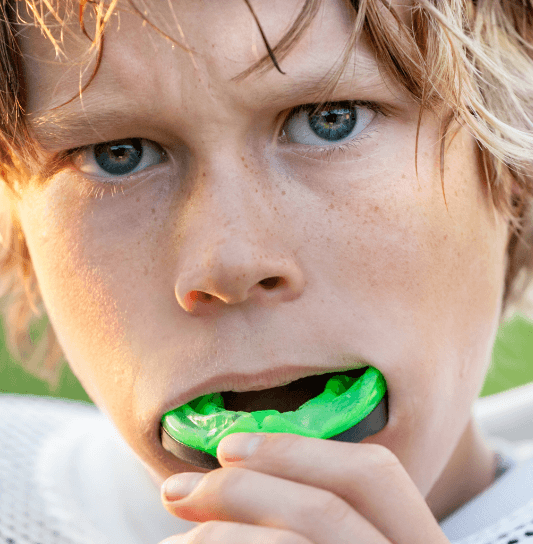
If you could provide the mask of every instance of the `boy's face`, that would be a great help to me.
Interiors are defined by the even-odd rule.
[[[356,125],[340,125],[347,135],[341,144],[310,123],[306,110],[288,115],[295,106],[317,102],[318,83],[338,61],[351,30],[344,1],[325,2],[298,44],[279,62],[286,76],[274,69],[239,81],[231,80],[267,52],[254,21],[243,0],[150,2],[149,19],[179,42],[185,39],[193,54],[175,46],[126,11],[109,21],[101,67],[82,97],[57,110],[47,125],[38,125],[38,117],[78,93],[81,56],[88,47],[74,16],[69,27],[79,39],[66,35],[68,61],[57,62],[50,42],[35,28],[28,28],[21,42],[26,59],[28,107],[47,158],[59,151],[113,140],[134,139],[111,155],[109,146],[98,148],[100,163],[88,149],[46,182],[26,189],[17,208],[48,313],[69,363],[92,399],[105,411],[148,468],[160,478],[191,468],[161,448],[158,426],[163,413],[208,392],[278,386],[308,375],[372,364],[382,372],[389,387],[389,421],[384,430],[364,441],[383,444],[397,455],[423,493],[427,493],[443,469],[470,418],[470,406],[482,387],[498,322],[504,277],[508,225],[495,213],[480,174],[475,141],[461,130],[448,147],[444,173],[445,205],[439,172],[439,122],[430,115],[424,116],[419,138],[417,179],[414,162],[418,107],[398,85],[384,78],[371,51],[361,44],[332,97]],[[272,0],[253,2],[259,19],[272,46],[283,36],[303,5],[303,1]],[[113,175],[107,165],[138,158],[142,142],[143,160],[132,175]],[[345,102],[354,100],[374,102],[383,112]],[[341,119],[331,106],[329,121]],[[54,134],[69,123],[75,130]],[[84,74],[85,82],[95,66],[91,63]]]

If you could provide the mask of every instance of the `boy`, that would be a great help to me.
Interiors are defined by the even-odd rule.
[[[333,1],[112,1],[108,3],[20,2],[5,6],[5,100],[4,175],[8,221],[4,275],[20,270],[30,293],[33,279],[64,356],[85,389],[139,459],[157,487],[174,524],[164,543],[449,543],[439,523],[494,484],[503,467],[472,419],[471,406],[483,385],[497,328],[519,269],[530,270],[526,254],[532,165],[533,67],[530,56],[532,5],[501,0],[429,2]],[[217,456],[223,468],[210,472],[185,463],[162,448],[158,429],[163,414],[206,393],[232,391],[272,395],[274,409],[282,410],[287,401],[277,388],[303,377],[368,366],[379,368],[388,383],[389,414],[386,428],[356,445],[285,434],[232,435],[220,443]],[[80,449],[79,471],[96,478],[104,464],[87,467]],[[119,540],[115,512],[109,514],[107,539]],[[148,488],[133,500],[149,502],[154,489]],[[83,497],[104,497],[111,491],[99,488]],[[148,541],[162,534],[155,520]],[[13,252],[27,259],[13,262]]]

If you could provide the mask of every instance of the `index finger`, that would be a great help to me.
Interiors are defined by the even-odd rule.
[[[224,452],[229,453],[230,441],[244,439],[248,433],[236,433],[225,438],[219,445],[218,458],[223,467],[237,466],[330,491],[344,500],[383,534],[394,543],[450,544],[417,487],[399,460],[390,450],[378,444],[355,444],[317,439],[282,433],[264,434],[265,438],[254,453],[245,460],[229,462],[224,458]]]

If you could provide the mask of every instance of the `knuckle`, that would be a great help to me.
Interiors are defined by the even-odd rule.
[[[385,447],[378,444],[369,444],[370,449],[369,454],[366,458],[367,462],[352,468],[354,480],[360,483],[360,485],[367,488],[375,487],[377,482],[383,485],[394,485],[401,486],[406,483],[407,472],[396,455],[392,451]]]
[[[401,465],[400,461],[394,453],[386,447],[379,444],[367,444],[369,451],[371,460],[372,458],[373,463],[385,468],[389,467],[396,468]]]

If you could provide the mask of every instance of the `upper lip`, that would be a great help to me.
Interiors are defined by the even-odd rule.
[[[334,368],[329,367],[293,366],[285,366],[266,369],[260,372],[251,374],[233,372],[211,377],[196,385],[169,402],[165,408],[164,413],[189,402],[201,396],[216,392],[231,391],[240,392],[264,390],[282,386],[305,377],[336,372],[343,372],[368,366],[368,363],[359,361],[351,365]]]

